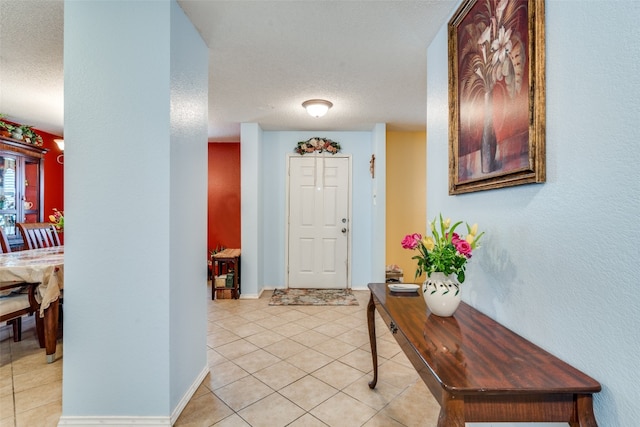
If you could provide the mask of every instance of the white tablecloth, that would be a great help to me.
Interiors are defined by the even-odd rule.
[[[40,316],[44,316],[44,310],[54,301],[60,298],[61,292],[64,286],[64,246],[55,247],[12,252],[13,253],[0,254],[0,282],[21,281],[28,283],[40,283],[37,296],[41,304],[40,311]]]

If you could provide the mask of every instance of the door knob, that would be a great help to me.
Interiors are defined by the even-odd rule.
[[[346,234],[347,230],[346,228],[342,228],[341,232],[342,230],[342,233]]]

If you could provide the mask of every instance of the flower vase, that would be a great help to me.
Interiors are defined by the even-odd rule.
[[[491,92],[487,92],[485,95],[483,129],[481,141],[481,169],[483,173],[489,173],[496,170],[496,166],[495,157],[497,149],[497,139],[494,126],[493,109],[493,97]]]
[[[448,276],[440,272],[434,272],[423,282],[423,296],[429,310],[435,315],[442,317],[449,317],[453,315],[460,303],[461,299],[459,283],[454,275]]]

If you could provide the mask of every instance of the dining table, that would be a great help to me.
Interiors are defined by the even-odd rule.
[[[25,250],[0,254],[0,282],[21,281],[27,283],[38,283],[36,298],[40,304],[39,311],[36,315],[40,317],[36,321],[38,331],[38,336],[41,347],[45,346],[47,362],[51,363],[55,361],[59,311],[59,305],[64,285],[64,245],[51,247]]]

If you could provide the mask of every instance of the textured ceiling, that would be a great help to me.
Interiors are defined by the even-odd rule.
[[[387,123],[387,130],[424,130],[426,119],[426,49],[437,31],[446,21],[458,1],[365,0],[325,1],[316,0],[278,1],[272,0],[240,1],[177,0],[180,5],[198,30],[209,48],[209,139],[213,141],[239,140],[240,122],[258,122],[264,130],[370,130],[375,123]],[[55,134],[63,134],[63,0],[0,0],[0,112],[15,120]],[[307,115],[300,103],[309,98],[329,99],[335,105],[325,117],[317,119]]]

